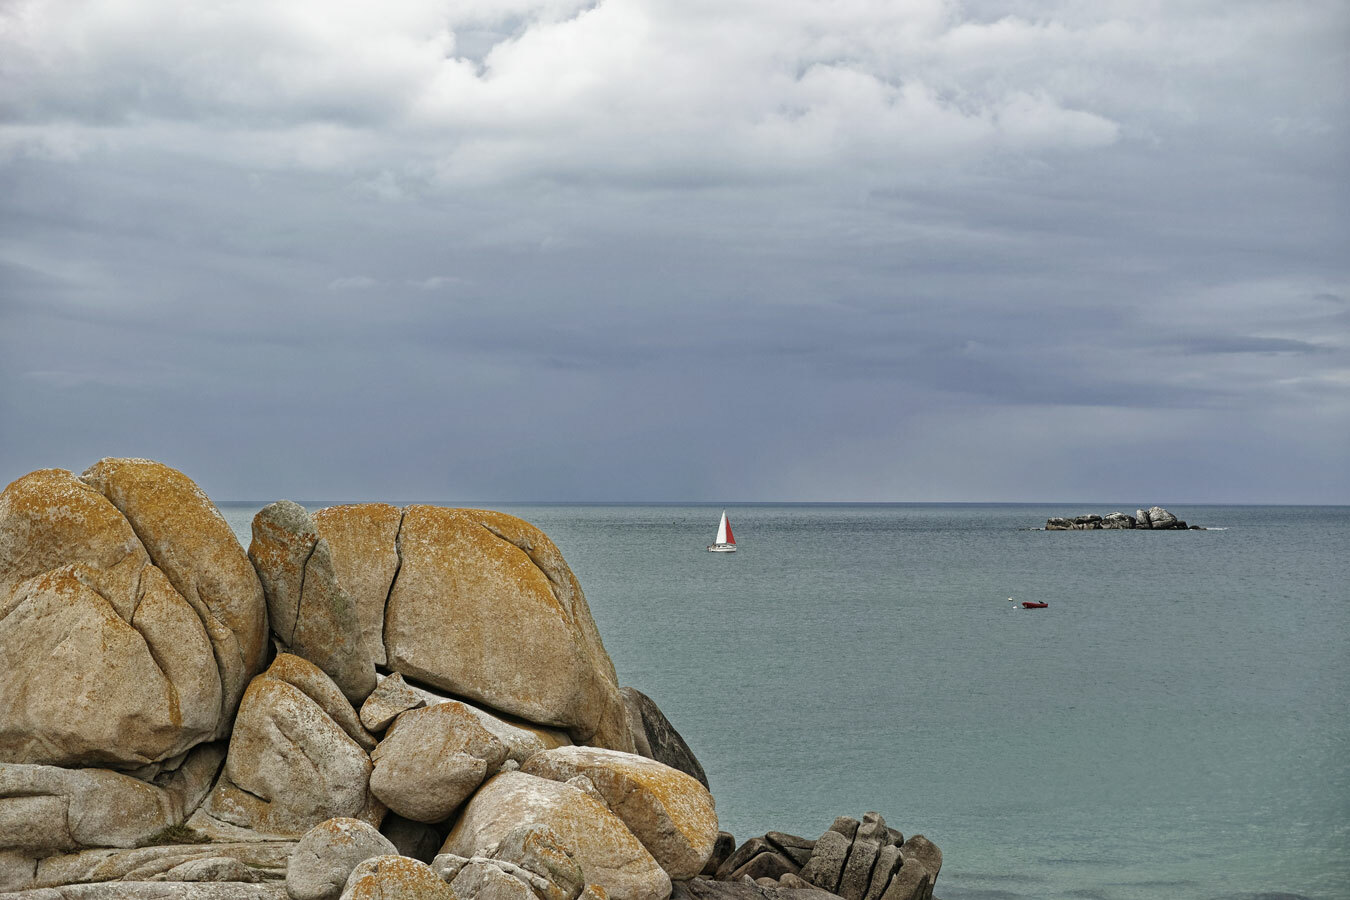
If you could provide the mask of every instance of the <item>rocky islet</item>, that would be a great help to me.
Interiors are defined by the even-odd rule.
[[[1049,531],[1078,530],[1206,530],[1203,526],[1189,525],[1161,506],[1154,506],[1147,509],[1138,509],[1133,516],[1117,511],[1106,515],[1088,514],[1072,517],[1050,517],[1043,529]]]
[[[311,512],[282,500],[258,513],[247,553],[206,495],[183,473],[148,459],[104,459],[79,476],[55,468],[29,473],[0,493],[0,896],[38,900],[136,897],[199,900],[441,897],[480,900],[922,900],[931,896],[942,854],[920,835],[905,840],[876,813],[838,820],[816,840],[772,832],[740,844],[721,831],[702,765],[650,697],[620,684],[576,579],[552,540],[528,523],[497,512],[427,506],[349,505]]]

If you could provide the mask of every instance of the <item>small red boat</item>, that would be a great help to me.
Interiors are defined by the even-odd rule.
[[[1038,602],[1024,601],[1021,606],[1025,609],[1040,608],[1044,608],[1048,607],[1048,602]]]

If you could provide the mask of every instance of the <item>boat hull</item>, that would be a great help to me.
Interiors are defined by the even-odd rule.
[[[1047,608],[1049,603],[1044,602],[1023,602],[1021,607],[1028,609]]]
[[[716,543],[707,547],[707,550],[711,552],[736,552],[737,548],[736,544],[720,544]]]

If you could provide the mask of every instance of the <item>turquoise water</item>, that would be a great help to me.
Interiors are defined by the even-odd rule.
[[[1226,529],[1201,532],[1031,531],[1049,516],[1112,511],[1101,504],[1041,506],[895,505],[874,506],[767,505],[728,508],[741,550],[734,555],[707,553],[721,508],[704,506],[500,506],[549,532],[578,574],[621,680],[652,695],[684,735],[707,768],[723,826],[741,840],[773,828],[815,837],[839,814],[878,810],[903,833],[922,832],[941,846],[946,859],[937,894],[945,900],[1221,898],[1269,895],[1350,898],[1350,563],[1350,507],[1171,507],[1188,522]],[[245,541],[253,507],[226,507],[225,512]],[[1007,597],[1048,600],[1046,610],[1017,610]]]

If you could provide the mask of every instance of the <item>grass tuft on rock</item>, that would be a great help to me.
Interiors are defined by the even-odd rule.
[[[140,842],[140,847],[182,844],[198,844],[210,842],[210,838],[206,835],[185,824],[179,823],[162,829]]]

